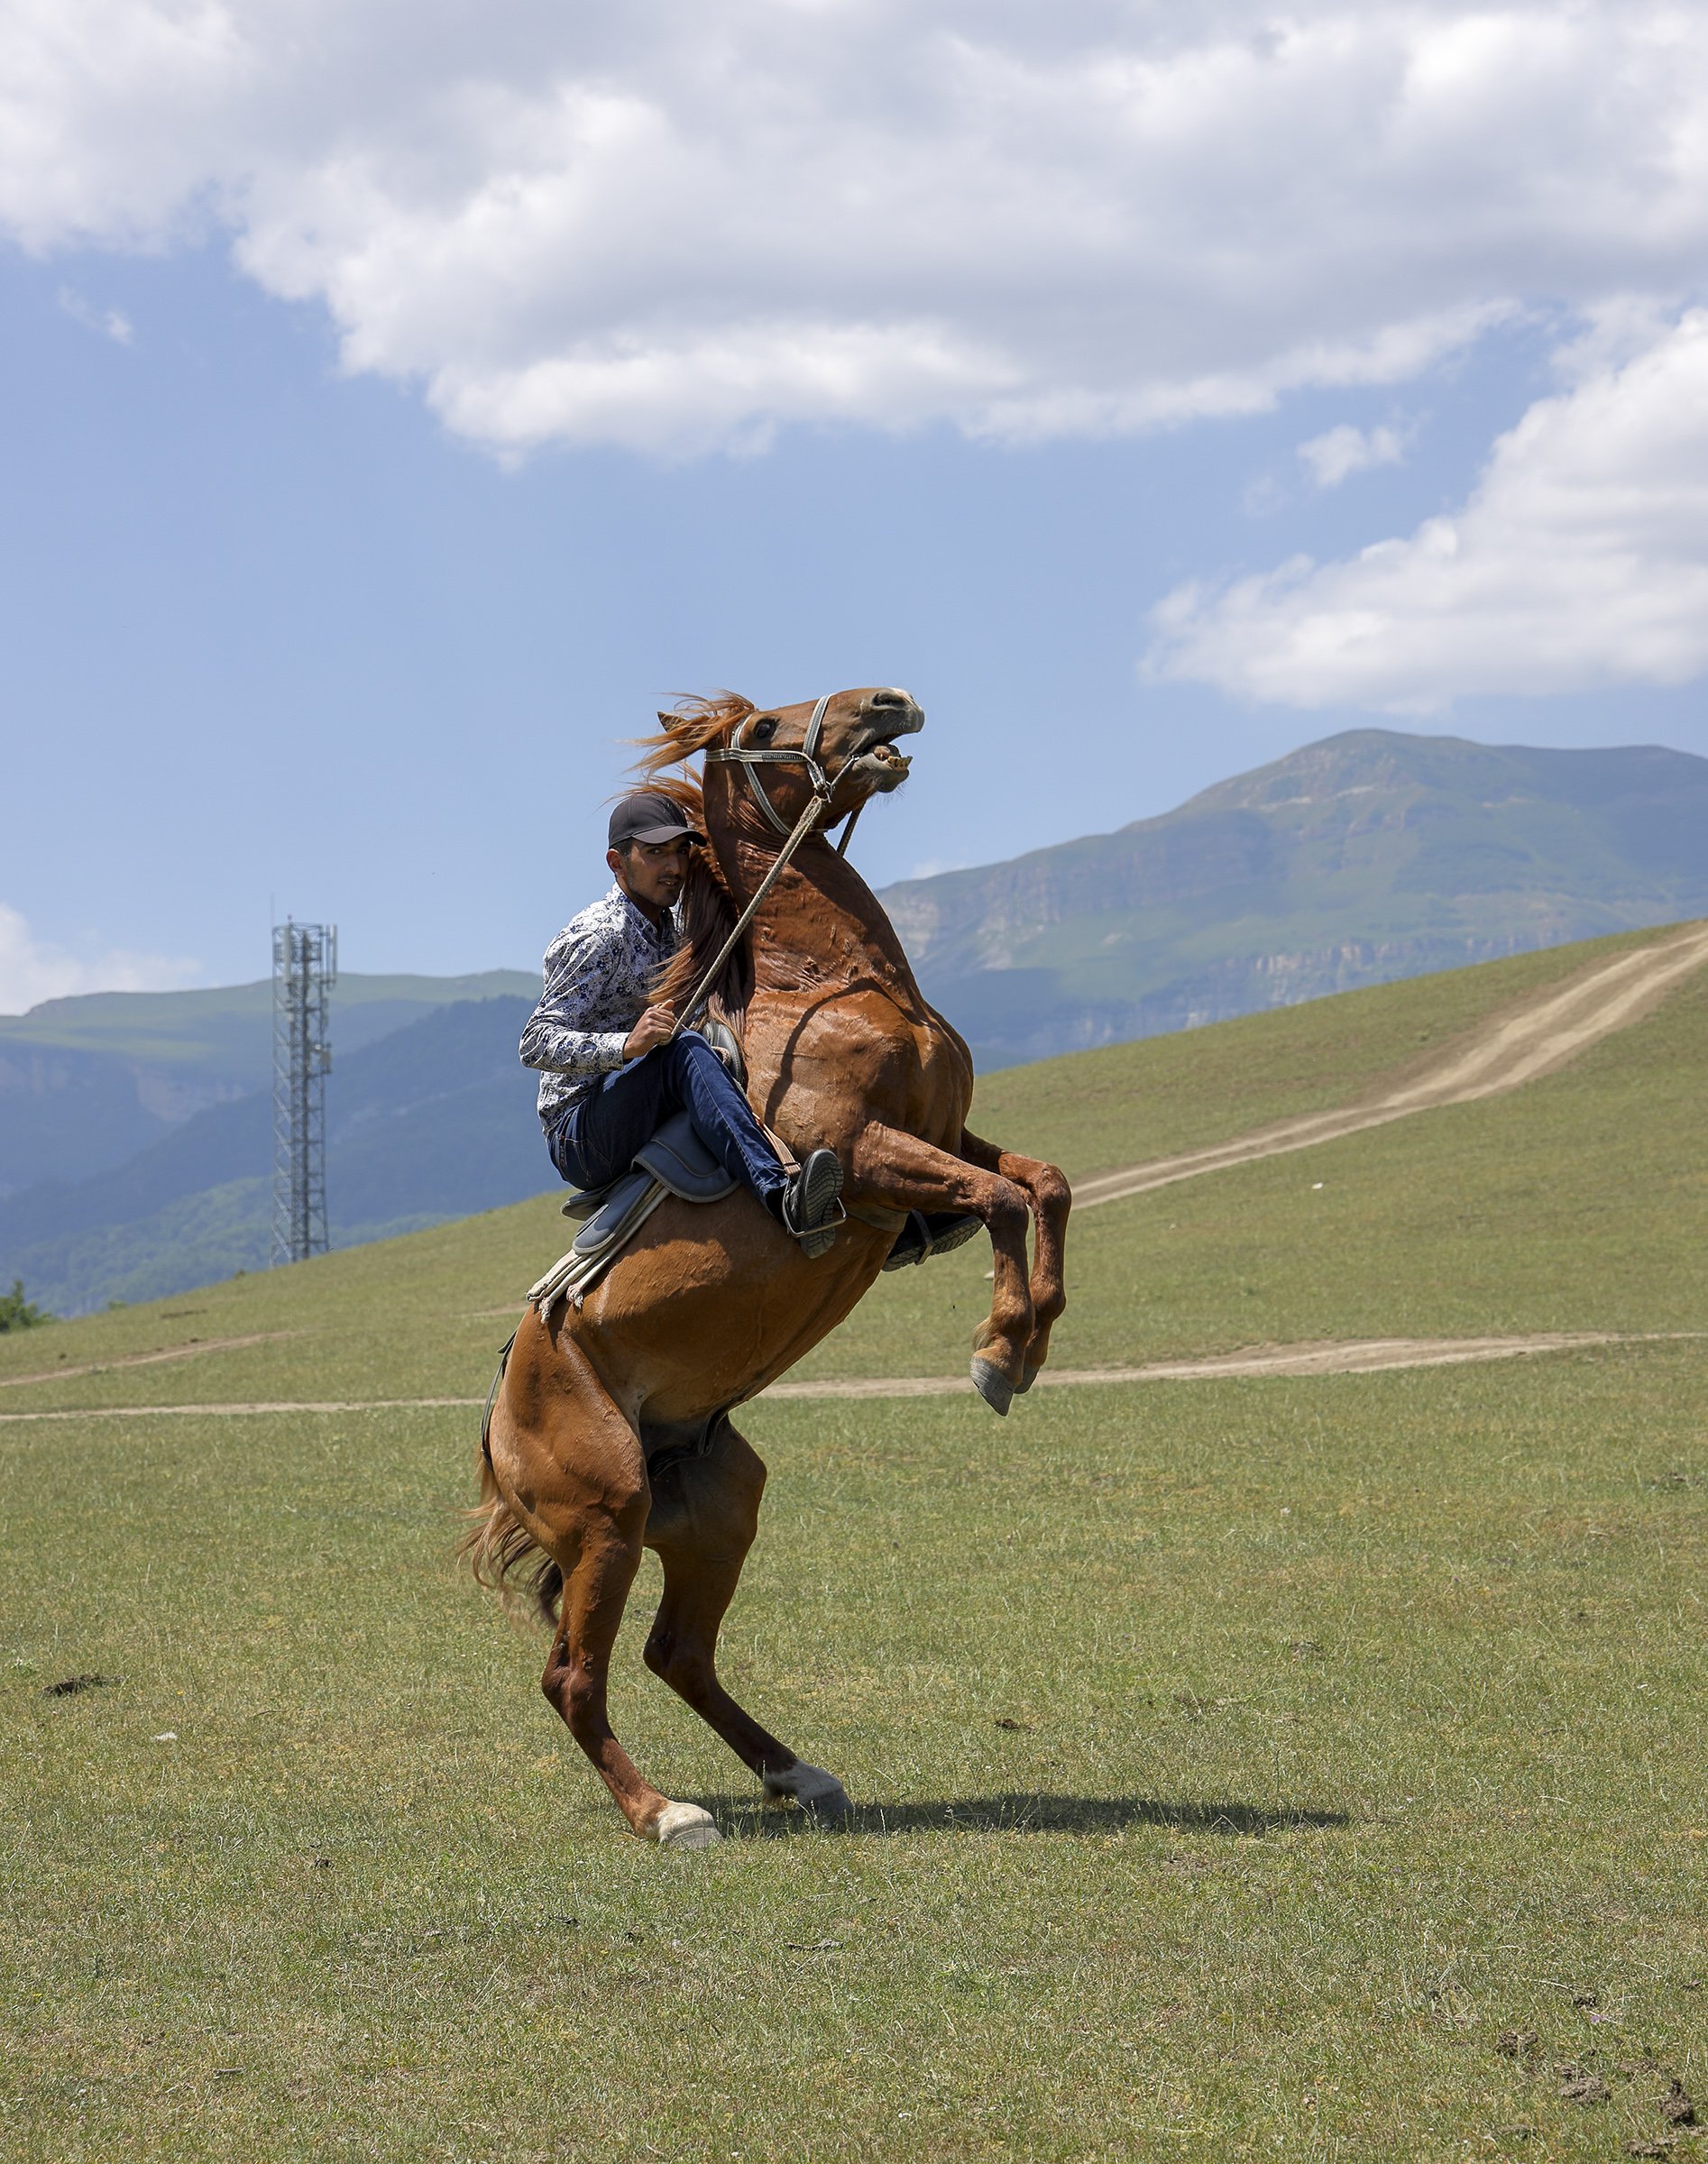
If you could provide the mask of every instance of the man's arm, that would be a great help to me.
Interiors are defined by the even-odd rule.
[[[520,1059],[528,1068],[588,1078],[620,1068],[629,1055],[624,1050],[631,1032],[592,1029],[587,1024],[606,986],[607,941],[592,931],[556,941],[547,958],[544,993],[524,1029],[519,1047]]]

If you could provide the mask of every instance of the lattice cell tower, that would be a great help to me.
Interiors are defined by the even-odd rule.
[[[326,1191],[326,1077],[331,1067],[329,995],[336,978],[336,927],[288,922],[273,930],[274,1042],[274,1145],[271,1264],[276,1267],[326,1251],[328,1243]]]

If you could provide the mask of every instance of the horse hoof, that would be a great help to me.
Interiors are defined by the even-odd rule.
[[[663,1847],[684,1850],[706,1848],[720,1843],[721,1837],[711,1814],[701,1807],[684,1802],[668,1802],[658,1815],[652,1826],[653,1838]]]
[[[1009,1410],[1015,1389],[993,1363],[979,1356],[974,1356],[970,1367],[971,1378],[976,1389],[993,1411],[1000,1417],[1006,1417]]]
[[[822,1817],[842,1817],[851,1812],[853,1806],[840,1780],[824,1769],[799,1762],[783,1772],[762,1776],[767,1798],[775,1802],[793,1798],[803,1808]]]

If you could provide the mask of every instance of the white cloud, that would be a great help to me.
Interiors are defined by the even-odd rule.
[[[1708,310],[1693,310],[1658,332],[1648,317],[1616,309],[1567,355],[1571,387],[1532,406],[1516,427],[1501,438],[1465,509],[1335,564],[1300,559],[1220,590],[1183,586],[1154,613],[1158,638],[1148,665],[1153,674],[1208,683],[1236,694],[1304,707],[1342,703],[1420,713],[1474,693],[1546,693],[1625,684],[1677,685],[1708,669]]]
[[[637,0],[599,10],[540,0],[12,0],[0,24],[0,221],[25,247],[161,246],[222,226],[247,270],[271,290],[329,310],[348,366],[420,385],[450,427],[516,456],[553,439],[675,453],[759,447],[783,424],[948,425],[1002,442],[1104,434],[1266,408],[1296,387],[1400,382],[1532,300],[1587,310],[1619,289],[1673,298],[1689,291],[1708,244],[1708,51],[1697,10],[1657,0],[1352,5],[1107,0]]]
[[[44,1001],[95,991],[134,991],[179,988],[194,982],[202,975],[201,965],[194,960],[116,949],[80,958],[63,949],[35,940],[23,913],[0,902],[0,1014],[18,1014]]]
[[[1309,467],[1317,488],[1334,489],[1352,474],[1378,465],[1403,463],[1405,442],[1398,431],[1384,426],[1365,431],[1350,425],[1342,425],[1297,445],[1298,455]]]
[[[133,326],[128,317],[116,308],[102,309],[90,303],[72,288],[61,286],[57,296],[60,307],[83,326],[117,344],[128,346],[133,341]]]

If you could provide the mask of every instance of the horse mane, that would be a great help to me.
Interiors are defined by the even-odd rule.
[[[642,754],[635,767],[645,786],[669,798],[704,831],[703,795],[700,783],[686,770],[685,762],[721,740],[755,709],[751,701],[725,691],[709,697],[684,697],[671,711],[659,712],[660,732],[636,740]],[[710,846],[690,848],[686,876],[677,908],[684,936],[682,946],[659,974],[652,988],[652,1003],[680,1008],[735,925],[739,912]],[[737,1033],[740,1032],[752,987],[751,955],[745,939],[731,954],[712,989],[712,1002]]]
[[[684,696],[657,717],[662,726],[659,732],[633,740],[643,755],[635,766],[647,785],[675,794],[675,786],[663,779],[664,772],[702,752],[757,710],[752,701],[737,693],[726,691],[705,696]],[[682,785],[693,790],[697,803],[698,787],[685,775]]]

